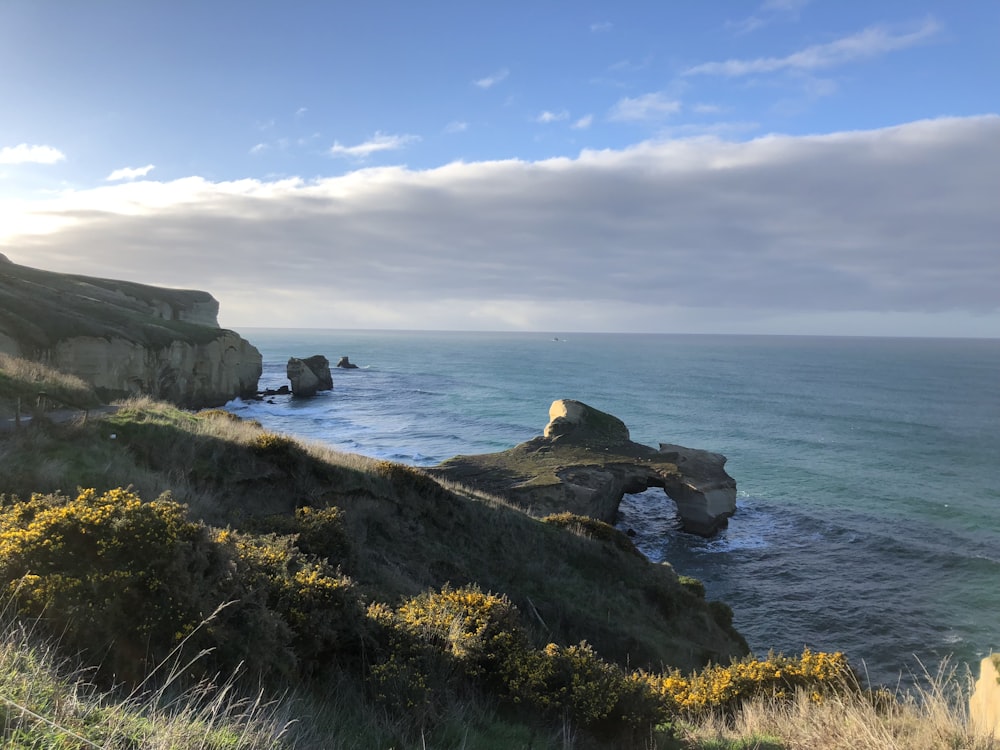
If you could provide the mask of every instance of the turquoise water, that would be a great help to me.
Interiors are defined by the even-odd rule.
[[[263,386],[284,385],[287,357],[324,354],[333,362],[347,354],[361,369],[334,372],[335,390],[309,400],[271,399],[272,403],[234,404],[230,407],[273,428],[348,451],[427,466],[454,455],[501,450],[542,433],[551,400],[573,397],[622,418],[638,443],[673,442],[724,453],[739,488],[738,512],[722,535],[709,541],[678,532],[672,505],[659,490],[625,499],[619,525],[634,532],[642,551],[704,581],[709,597],[726,600],[734,609],[735,623],[756,651],[842,650],[877,683],[893,683],[947,656],[968,663],[1000,647],[1000,362],[1000,340],[968,340],[579,334],[423,333],[253,329],[242,331],[265,355]]]

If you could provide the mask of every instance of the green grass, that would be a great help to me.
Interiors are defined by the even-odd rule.
[[[67,408],[91,409],[101,405],[101,401],[93,388],[79,378],[52,369],[33,361],[0,354],[0,417],[12,418],[19,403],[23,414],[30,414],[40,408]],[[39,399],[43,392],[48,398]]]

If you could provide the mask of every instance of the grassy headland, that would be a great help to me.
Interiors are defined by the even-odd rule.
[[[436,481],[418,469],[307,445],[220,411],[194,413],[140,398],[99,419],[50,425],[39,415],[31,427],[0,433],[0,583],[5,589],[0,676],[0,731],[5,747],[338,748],[399,747],[483,748],[628,747],[742,748],[857,747],[990,747],[971,738],[952,694],[940,691],[933,701],[890,700],[857,688],[842,656],[819,654],[736,661],[745,648],[723,603],[706,603],[701,585],[637,554],[627,538],[606,524],[569,515],[538,520],[494,497]],[[78,387],[34,366],[3,360],[0,404],[45,389]],[[845,739],[820,745],[836,723]],[[926,744],[931,735],[949,744]]]

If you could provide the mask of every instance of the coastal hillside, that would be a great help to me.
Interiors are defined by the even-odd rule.
[[[50,272],[16,264],[0,254],[0,353],[48,363],[55,369],[82,378],[108,399],[142,393],[192,407],[219,405],[233,397],[255,393],[261,369],[260,353],[238,334],[218,327],[218,303],[208,292],[162,288],[130,282]]]
[[[581,703],[573,709],[582,729],[610,722],[612,734],[662,715],[651,686],[629,688],[628,670],[696,669],[742,656],[747,652],[725,604],[705,601],[699,582],[681,578],[669,565],[651,563],[636,551],[626,536],[600,521],[564,514],[538,520],[490,495],[439,481],[411,467],[306,445],[219,410],[185,412],[167,403],[141,398],[119,402],[109,414],[56,424],[42,416],[0,434],[0,566],[6,594],[23,616],[36,618],[35,632],[58,637],[66,652],[101,665],[94,675],[100,684],[139,684],[179,647],[203,654],[186,668],[185,680],[236,670],[272,685],[347,682],[355,694],[403,717],[414,699],[433,713],[473,694],[493,695],[504,706],[523,701],[528,720],[544,722],[560,701],[560,683],[582,669],[613,698],[602,709]],[[0,398],[30,391],[32,377],[68,387],[75,383],[38,365],[6,357]],[[634,698],[628,723],[608,714]],[[470,631],[455,643],[456,627],[465,617]],[[452,695],[456,679],[468,696]]]
[[[832,747],[936,747],[935,737],[969,738],[944,697],[924,706],[862,689],[841,653],[750,658],[724,603],[705,601],[703,586],[639,555],[627,537],[601,521],[565,512],[537,519],[495,497],[440,480],[414,468],[304,444],[219,410],[191,412],[143,397],[96,409],[91,418],[52,422],[44,414],[0,433],[0,575],[7,603],[0,614],[0,693],[5,701],[0,737],[12,747],[333,748],[380,747],[628,748],[815,747],[822,725],[856,726]],[[35,363],[3,356],[0,360],[0,403],[23,397],[39,387],[93,399],[85,384]],[[869,726],[878,732],[880,745],[859,743]],[[991,748],[990,742],[952,745]]]

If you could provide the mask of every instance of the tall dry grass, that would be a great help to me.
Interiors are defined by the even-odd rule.
[[[67,406],[84,409],[93,408],[100,405],[101,401],[92,387],[80,378],[54,369],[41,363],[0,353],[0,403],[5,411],[11,412],[20,398],[22,410],[27,412],[36,407],[40,391],[49,395],[49,403],[44,405],[53,408],[60,408]]]
[[[140,748],[151,750],[176,750],[194,748],[226,750],[268,750],[293,747],[294,722],[286,714],[289,706],[265,701],[262,694],[239,696],[232,677],[220,683],[205,682],[179,689],[177,678],[186,662],[173,658],[155,685],[145,683],[126,695],[97,689],[87,678],[91,670],[76,668],[58,653],[57,646],[37,636],[26,622],[14,616],[8,608],[0,614],[0,746],[7,748],[50,748],[83,749]]]
[[[685,747],[694,749],[833,750],[1000,750],[1000,740],[975,733],[969,721],[968,702],[973,682],[970,672],[945,664],[932,674],[925,671],[912,688],[874,694],[862,691],[830,696],[817,703],[804,691],[797,693],[791,702],[762,698],[747,703],[732,716],[714,716],[694,725],[681,725],[680,736]]]

